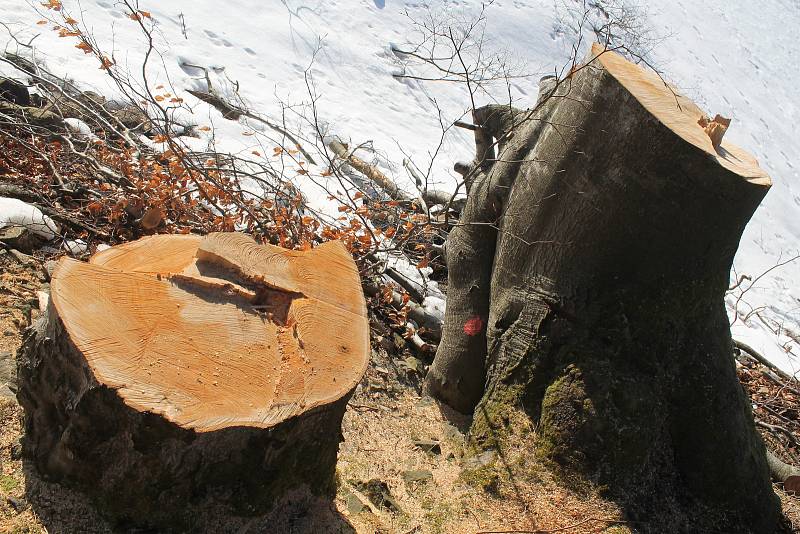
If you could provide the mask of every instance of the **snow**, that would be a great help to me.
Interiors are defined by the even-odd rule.
[[[214,88],[231,101],[240,98],[253,110],[277,123],[285,117],[294,127],[305,124],[295,105],[316,99],[317,112],[326,135],[338,135],[355,145],[371,140],[381,169],[411,190],[412,185],[401,163],[408,156],[422,169],[431,168],[432,187],[452,190],[457,181],[451,167],[455,161],[472,159],[471,132],[451,128],[443,138],[440,117],[446,126],[469,110],[469,94],[461,84],[394,78],[395,73],[426,75],[427,71],[392,50],[406,47],[416,34],[411,19],[422,20],[431,12],[454,20],[475,18],[482,3],[478,0],[351,0],[345,3],[334,0],[231,0],[223,3],[213,0],[139,1],[157,23],[156,43],[161,53],[150,62],[149,85],[163,84],[194,110],[179,112],[181,123],[212,126],[217,149],[240,154],[272,154],[277,135],[262,124],[249,119],[227,120],[216,110],[186,93],[186,89],[206,90],[206,73]],[[800,147],[793,140],[800,119],[796,97],[800,84],[792,28],[800,18],[800,4],[791,0],[744,1],[641,0],[643,22],[662,37],[649,60],[709,112],[734,118],[726,137],[752,152],[773,178],[775,184],[745,231],[735,262],[735,276],[756,276],[800,253],[799,181]],[[519,107],[532,104],[539,76],[561,71],[570,56],[573,37],[563,11],[581,4],[570,0],[497,0],[486,9],[486,49],[510,51],[509,58],[531,76],[491,87],[494,97],[506,102],[509,95]],[[742,296],[732,333],[791,374],[800,369],[800,258],[770,271]],[[5,25],[24,43],[39,33],[32,46],[50,69],[112,99],[120,94],[93,58],[74,48],[74,39],[59,37],[46,26],[37,25],[36,2],[0,0]],[[138,27],[113,0],[64,0],[65,9],[124,65],[137,70],[146,49]],[[308,176],[292,177],[315,209],[336,217],[324,190]],[[213,141],[211,132],[199,139],[185,138],[199,149]],[[443,303],[435,292],[426,306],[441,311]],[[735,291],[726,300],[732,320],[737,296]],[[10,66],[0,64],[0,75],[14,75]],[[417,269],[400,267],[419,280]],[[314,137],[306,123],[305,138]],[[478,105],[490,99],[480,94]],[[13,52],[13,40],[5,39]]]
[[[0,228],[12,226],[20,226],[47,240],[51,240],[58,236],[60,229],[58,225],[49,217],[43,214],[37,207],[17,199],[12,198],[0,197]]]
[[[68,253],[74,256],[79,256],[85,253],[88,249],[88,244],[84,240],[79,239],[75,240],[65,240],[63,247]]]
[[[91,128],[84,122],[79,119],[75,118],[66,118],[64,122],[69,130],[78,137],[81,138],[95,139],[96,137],[92,132]]]
[[[444,320],[445,301],[445,297],[439,288],[438,283],[427,278],[432,272],[431,267],[418,268],[409,261],[406,256],[399,254],[382,253],[378,255],[382,261],[385,261],[387,266],[393,269],[399,273],[404,277],[426,297],[422,303],[426,311],[435,317]],[[388,281],[391,280],[386,276],[383,277]]]

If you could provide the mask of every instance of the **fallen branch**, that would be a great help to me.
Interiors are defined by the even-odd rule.
[[[40,197],[32,192],[21,187],[10,184],[0,184],[0,196],[4,197],[15,198],[28,202],[34,202],[41,199]]]
[[[243,114],[239,109],[229,103],[221,97],[214,91],[208,92],[199,91],[188,89],[187,92],[202,101],[207,103],[216,109],[222,114],[224,118],[231,120],[238,120]]]
[[[738,349],[745,352],[758,361],[758,362],[772,370],[782,378],[790,382],[795,381],[797,379],[789,375],[767,359],[757,351],[748,345],[738,340],[733,340],[734,346]]]
[[[403,159],[403,165],[414,180],[420,192],[421,199],[427,206],[438,205],[436,204],[447,206],[451,203],[452,193],[440,190],[430,190],[427,186],[427,179],[423,180],[423,178],[408,159]]]
[[[793,434],[787,429],[779,425],[775,425],[756,419],[755,422],[756,425],[768,430],[774,434],[781,433],[787,436],[787,437],[792,444],[796,446],[798,444]]]
[[[303,155],[309,163],[316,164],[314,158],[303,147],[295,137],[286,130],[273,122],[234,105],[228,102],[215,91],[208,81],[209,90],[205,91],[187,90],[188,93],[207,103],[221,112],[224,118],[231,120],[237,120],[244,116],[262,123],[289,139]],[[186,64],[187,66],[195,67],[197,66]]]
[[[82,222],[70,216],[66,215],[46,206],[37,205],[42,212],[53,219],[78,231],[83,230],[103,239],[109,239],[111,235],[91,225]]]
[[[408,318],[414,321],[419,328],[424,328],[426,336],[437,342],[441,339],[442,322],[439,318],[431,314],[422,306],[416,302],[409,300],[405,305],[408,311]],[[402,295],[396,291],[392,291],[391,305],[398,310],[402,309],[404,305]],[[381,296],[381,290],[379,286],[372,284],[365,284],[364,288],[367,293],[372,296]]]
[[[782,388],[784,388],[789,391],[796,395],[800,396],[800,389],[795,388],[789,385],[772,371],[768,369],[761,371],[761,374]]]
[[[562,527],[551,529],[521,530],[510,530],[490,531],[482,530],[477,532],[476,534],[546,534],[571,530],[577,527],[590,522],[604,522],[610,524],[624,524],[630,522],[622,520],[607,518],[597,518],[591,517],[574,524]]]
[[[396,270],[390,267],[385,267],[384,273],[399,285],[416,301],[422,303],[426,296],[418,289],[417,289],[409,279]]]
[[[784,462],[778,458],[768,450],[767,453],[767,461],[772,475],[775,480],[782,483],[786,491],[795,492],[800,492],[800,471],[795,467]]]
[[[18,105],[10,102],[0,100],[0,113],[15,116],[19,116],[23,118],[24,122],[37,126],[50,127],[63,125],[63,120],[56,114],[46,110],[34,107]]]
[[[0,196],[19,199],[33,204],[43,213],[56,221],[66,225],[76,230],[85,231],[104,239],[109,239],[109,234],[95,227],[64,214],[50,207],[45,204],[42,197],[32,192],[18,186],[11,184],[0,184]]]
[[[368,178],[393,200],[402,201],[412,201],[413,198],[398,188],[396,184],[376,167],[355,156],[349,149],[347,145],[336,139],[331,139],[328,144],[335,155],[345,161],[362,174]]]

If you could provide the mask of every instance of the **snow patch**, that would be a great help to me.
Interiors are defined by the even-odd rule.
[[[59,234],[60,230],[60,226],[50,218],[42,213],[40,209],[19,199],[0,197],[0,227],[20,226],[47,240],[55,239]]]

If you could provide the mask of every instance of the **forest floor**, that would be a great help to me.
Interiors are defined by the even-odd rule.
[[[524,437],[534,431],[526,421],[514,422],[519,440],[510,440],[505,451],[468,456],[464,435],[470,421],[419,395],[421,363],[389,330],[373,324],[373,355],[367,373],[350,402],[344,421],[338,466],[339,490],[333,502],[298,495],[290,497],[270,516],[251,518],[222,518],[208,531],[245,533],[288,532],[399,533],[569,532],[637,532],[637,526],[626,522],[617,506],[594,493],[579,495],[558,486],[545,468],[531,461]],[[80,494],[41,479],[20,456],[23,412],[13,397],[14,360],[25,328],[40,313],[37,291],[47,291],[46,257],[23,256],[0,249],[0,533],[79,533],[112,532],[107,524]],[[766,377],[766,370],[753,361],[741,359],[739,376],[753,401],[756,417],[774,428],[759,427],[763,437],[780,458],[797,464],[800,457],[796,441],[800,424],[800,395]],[[775,491],[781,497],[789,531],[800,532],[800,502],[776,484]]]
[[[294,533],[319,532],[408,534],[525,532],[616,533],[669,530],[670,517],[648,517],[646,525],[630,522],[619,507],[593,490],[571,491],[560,485],[530,449],[536,430],[525,416],[508,423],[511,430],[501,449],[474,454],[464,438],[471,421],[422,396],[420,384],[433,353],[401,337],[406,320],[377,297],[371,298],[370,314],[372,354],[367,372],[350,401],[344,417],[337,469],[338,490],[334,500],[315,499],[299,493],[289,496],[266,517],[214,517],[205,530],[214,533]],[[203,179],[169,159],[170,172],[160,182],[147,173],[126,175],[129,180],[142,179],[131,187],[114,187],[97,179],[97,163],[81,159],[41,134],[31,145],[25,140],[38,132],[21,123],[13,124],[0,138],[0,188],[8,194],[38,204],[64,224],[63,244],[83,242],[83,259],[100,245],[112,245],[153,233],[160,223],[163,231],[204,233],[223,230],[199,201],[176,205],[175,186],[167,178],[184,172],[198,181]],[[0,533],[89,533],[112,532],[109,526],[82,495],[56,483],[42,480],[22,456],[23,413],[15,398],[16,355],[26,329],[44,308],[49,278],[47,266],[66,252],[42,248],[25,255],[0,242]],[[776,380],[773,372],[742,353],[737,356],[740,380],[751,397],[759,431],[776,455],[788,463],[800,466],[800,383]],[[775,490],[782,500],[787,531],[800,532],[800,501],[776,485]],[[84,142],[83,146],[118,171],[130,171],[128,156],[121,158],[108,145]],[[173,204],[170,227],[160,219],[149,229],[144,228],[145,215],[167,198]],[[163,153],[142,156],[139,169],[162,162]],[[207,182],[201,182],[206,191],[216,191]],[[105,108],[93,118],[106,117]],[[287,215],[277,227],[286,228]],[[62,127],[55,134],[67,135]]]

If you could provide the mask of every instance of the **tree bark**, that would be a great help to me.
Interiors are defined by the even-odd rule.
[[[745,226],[770,186],[769,178],[746,152],[724,141],[717,149],[698,123],[705,115],[693,104],[655,76],[596,46],[587,65],[576,70],[553,98],[553,113],[545,122],[529,122],[519,128],[499,158],[523,163],[492,167],[489,181],[513,184],[502,213],[492,265],[488,300],[486,380],[470,433],[475,442],[486,447],[502,446],[502,429],[508,413],[521,408],[539,425],[532,448],[565,479],[604,485],[634,519],[643,520],[662,510],[682,510],[694,531],[774,532],[780,507],[771,487],[764,445],[755,430],[750,407],[736,376],[731,341],[723,300],[732,261]],[[444,383],[463,373],[462,363],[439,353],[432,367]],[[448,322],[461,319],[459,307],[449,308],[464,287],[449,288],[443,344],[449,333]],[[524,138],[537,142],[521,153],[513,151]],[[434,394],[459,409],[466,406],[433,389]],[[473,389],[461,397],[475,399]]]
[[[468,172],[474,176],[466,204],[458,223],[449,234],[447,241],[448,290],[446,311],[441,338],[434,361],[429,370],[424,383],[424,393],[438,398],[462,413],[471,413],[483,394],[486,378],[485,366],[487,350],[486,327],[489,315],[490,283],[499,227],[508,193],[523,162],[553,110],[552,102],[543,102],[531,110],[521,111],[508,106],[490,105],[477,109],[473,115],[479,118],[484,125],[485,133],[504,147],[501,160],[491,162],[488,175],[474,166]],[[527,136],[513,136],[515,129],[527,127]],[[480,157],[485,149],[482,141],[475,148]]]
[[[26,337],[18,366],[20,402],[25,410],[24,450],[42,476],[83,490],[119,528],[145,527],[165,531],[197,531],[211,515],[251,515],[264,513],[295,488],[330,497],[335,493],[335,468],[342,418],[349,398],[364,370],[369,353],[368,328],[357,270],[344,248],[335,243],[304,253],[257,245],[242,234],[214,234],[204,239],[194,236],[156,236],[108,250],[93,257],[91,265],[63,259],[53,274],[51,300],[47,312]],[[357,288],[339,309],[326,302],[341,297],[342,285]],[[348,334],[334,334],[346,322]]]

